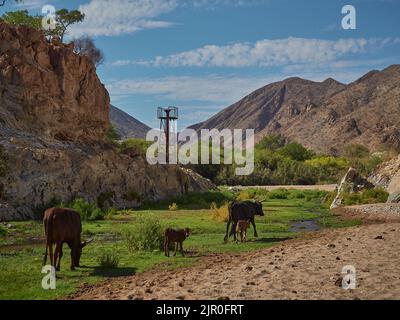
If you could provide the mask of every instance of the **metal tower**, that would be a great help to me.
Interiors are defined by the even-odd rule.
[[[174,139],[173,145],[175,149],[175,153],[177,152],[176,147],[175,139],[177,127],[176,129],[176,122],[178,118],[178,108],[170,106],[166,108],[159,107],[157,110],[157,118],[160,119],[160,132],[165,132],[166,144],[166,163],[169,164],[170,162],[170,151],[171,141],[170,136],[171,138],[171,128],[172,130],[172,136]],[[162,139],[159,139],[160,144]]]

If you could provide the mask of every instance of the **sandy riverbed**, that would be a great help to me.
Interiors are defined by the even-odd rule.
[[[305,235],[302,239],[289,240],[273,248],[242,254],[222,254],[205,257],[196,266],[172,271],[154,270],[135,276],[109,280],[99,285],[87,286],[72,298],[77,299],[218,299],[222,298],[237,299],[400,299],[400,223],[388,222],[344,229],[330,230]],[[340,286],[342,266],[353,265],[356,269],[356,290],[345,290]]]

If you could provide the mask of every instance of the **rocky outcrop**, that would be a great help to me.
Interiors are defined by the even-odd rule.
[[[334,209],[339,207],[342,205],[343,197],[344,193],[352,193],[361,191],[367,189],[371,189],[375,187],[372,183],[365,178],[358,174],[357,170],[351,167],[341,181],[337,189],[337,194],[330,207],[330,209]]]
[[[369,177],[369,180],[378,186],[383,188],[387,190],[389,194],[388,202],[395,203],[400,202],[400,155],[385,163],[384,163],[376,169],[374,173]]]
[[[59,43],[48,43],[41,32],[23,27],[14,28],[0,21],[0,145],[2,153],[0,169],[0,220],[14,220],[33,218],[37,212],[57,201],[67,202],[79,197],[95,203],[102,207],[131,208],[146,200],[157,200],[186,193],[192,191],[203,191],[214,187],[211,182],[191,172],[175,166],[150,166],[140,154],[121,154],[104,138],[109,126],[109,95],[97,76],[95,67],[89,60],[74,53],[72,46]]]
[[[109,94],[98,78],[95,67],[88,58],[73,53],[73,47],[61,44],[49,44],[41,31],[23,27],[16,28],[0,21],[0,120],[3,126],[60,140],[78,142],[93,142],[102,139],[109,126]]]

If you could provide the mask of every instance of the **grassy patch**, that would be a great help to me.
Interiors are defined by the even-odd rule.
[[[93,238],[94,242],[84,248],[81,261],[81,268],[74,272],[69,271],[70,261],[70,250],[65,246],[61,269],[57,276],[57,290],[46,291],[41,288],[41,268],[44,251],[44,243],[43,228],[41,222],[15,222],[3,237],[4,241],[0,248],[0,299],[54,299],[76,292],[77,288],[85,283],[95,283],[110,277],[128,276],[154,267],[170,269],[195,264],[201,256],[213,253],[250,251],[271,246],[285,239],[296,237],[296,233],[290,232],[291,224],[296,221],[312,219],[320,219],[320,224],[325,227],[341,227],[355,222],[339,221],[321,204],[322,198],[317,197],[315,191],[304,191],[298,192],[290,190],[286,198],[266,197],[264,191],[254,191],[254,198],[264,198],[263,205],[265,216],[256,218],[258,238],[254,238],[252,227],[249,231],[248,242],[238,244],[230,240],[226,245],[223,240],[226,228],[226,222],[213,218],[215,212],[209,209],[213,199],[219,207],[231,199],[235,198],[236,194],[225,192],[211,192],[197,199],[192,194],[186,198],[160,203],[147,210],[122,211],[106,220],[96,221],[83,221],[83,239]],[[193,232],[184,243],[185,257],[178,256],[169,258],[165,257],[159,247],[159,238],[153,236],[168,227],[177,228],[189,227]],[[133,250],[126,238],[128,233],[135,234]],[[173,202],[177,203],[179,210],[169,211],[167,206]],[[149,240],[155,240],[157,245],[147,245]],[[197,206],[204,206],[206,208],[192,209]]]

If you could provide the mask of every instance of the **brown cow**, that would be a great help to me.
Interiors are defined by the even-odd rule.
[[[182,254],[182,256],[184,256],[183,247],[183,241],[188,237],[189,237],[190,232],[190,228],[186,228],[182,230],[175,230],[173,229],[169,228],[165,230],[164,243],[164,249],[165,255],[169,257],[169,249],[170,243],[174,243],[175,245],[175,249],[174,256],[176,256],[178,245],[180,246],[180,250]]]
[[[51,264],[58,272],[60,269],[60,262],[63,255],[62,246],[63,248],[63,243],[67,243],[71,251],[71,270],[75,270],[75,267],[79,267],[80,259],[83,247],[85,247],[90,241],[81,242],[81,233],[82,229],[80,216],[78,212],[70,209],[54,208],[50,208],[45,211],[43,220],[46,237],[46,251],[43,263],[45,266],[49,252]],[[53,253],[53,245],[55,245],[54,256]]]

